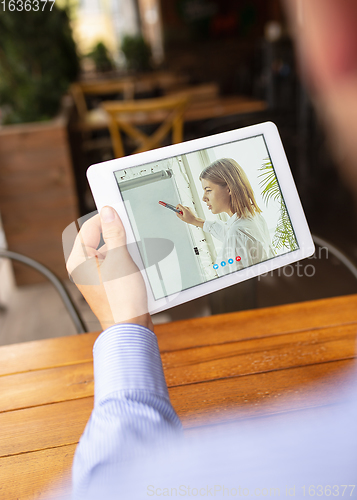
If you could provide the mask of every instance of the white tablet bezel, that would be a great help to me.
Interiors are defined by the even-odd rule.
[[[132,243],[136,241],[114,173],[135,166],[143,165],[176,156],[240,140],[263,134],[269,152],[299,247],[300,248],[269,260],[195,286],[155,301],[145,269],[141,271],[147,287],[149,312],[156,313],[245,280],[252,278],[313,255],[315,248],[291,172],[276,125],[270,121],[260,124],[161,148],[92,165],[87,171],[87,177],[98,210],[107,205],[114,207],[123,221],[127,236],[127,243]],[[135,251],[134,260],[140,259],[140,253]],[[140,269],[144,269],[143,262],[138,262]]]

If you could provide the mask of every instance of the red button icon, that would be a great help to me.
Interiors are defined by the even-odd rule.
[[[237,256],[236,259],[236,261],[239,261],[237,262],[241,261],[241,257],[239,256]]]

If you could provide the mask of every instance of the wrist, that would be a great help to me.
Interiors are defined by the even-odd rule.
[[[114,322],[114,320],[102,321],[100,321],[103,331],[110,327],[115,325],[118,324],[133,324],[142,326],[154,332],[154,328],[150,314],[143,314],[145,315],[138,316],[126,321]]]
[[[197,227],[203,228],[203,227],[205,220],[197,217],[196,216],[194,225]]]

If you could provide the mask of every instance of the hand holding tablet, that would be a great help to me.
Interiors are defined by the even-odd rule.
[[[125,228],[129,252],[139,269],[147,290],[149,312],[157,312],[313,255],[314,246],[276,127],[269,122],[255,126],[142,153],[91,166],[87,175],[98,209],[108,205],[115,208]],[[106,274],[107,285],[116,275]],[[173,210],[163,210],[164,206]]]
[[[66,263],[67,269],[76,285],[83,295],[104,329],[118,323],[134,322],[153,330],[151,319],[148,313],[147,298],[145,285],[140,272],[131,257],[127,248],[125,231],[119,216],[113,208],[106,206],[99,213],[85,222],[77,236],[72,250]],[[104,244],[99,247],[102,236]]]

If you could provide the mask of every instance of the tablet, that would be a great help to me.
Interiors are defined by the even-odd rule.
[[[106,204],[115,208],[122,220],[126,230],[128,247],[143,276],[147,288],[149,312],[156,313],[242,281],[252,278],[310,256],[314,253],[314,245],[281,141],[277,128],[273,123],[268,122],[93,165],[86,172],[98,211]]]

